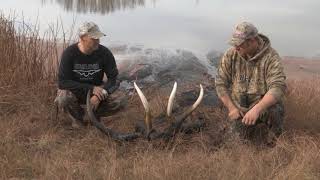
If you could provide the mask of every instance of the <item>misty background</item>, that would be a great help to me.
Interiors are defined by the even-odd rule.
[[[16,16],[18,19],[23,17],[25,22],[31,25],[36,22],[40,25],[40,29],[44,31],[51,24],[61,21],[66,29],[70,28],[75,21],[75,28],[81,23],[85,21],[93,21],[97,23],[103,31],[107,34],[106,38],[101,39],[103,45],[107,45],[115,43],[136,44],[152,48],[185,49],[197,53],[206,53],[213,49],[222,52],[229,48],[227,42],[231,35],[234,25],[239,22],[245,20],[254,23],[262,34],[267,35],[270,39],[273,47],[278,50],[281,56],[288,56],[311,57],[320,56],[320,47],[318,44],[320,37],[318,30],[320,26],[320,15],[318,12],[320,5],[320,1],[314,0],[307,0],[303,1],[295,0],[286,0],[278,1],[274,0],[262,1],[247,0],[243,1],[219,0],[214,1],[210,0],[96,0],[34,0],[30,1],[20,0],[0,0],[1,7],[0,11],[6,15]]]

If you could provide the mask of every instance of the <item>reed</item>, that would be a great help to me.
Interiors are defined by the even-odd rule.
[[[37,24],[31,26],[23,21],[17,21],[15,16],[7,17],[0,14],[0,53],[1,57],[0,68],[0,72],[1,78],[0,83],[0,87],[9,86],[25,86],[32,85],[45,80],[49,82],[55,81],[58,64],[59,54],[61,51],[70,41],[67,40],[62,28],[61,24],[50,25],[49,30],[40,35],[40,30]],[[58,34],[63,34],[62,38],[58,39]]]

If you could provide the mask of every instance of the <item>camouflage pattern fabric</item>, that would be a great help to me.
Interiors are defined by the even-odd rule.
[[[60,108],[64,111],[66,111],[67,106],[69,106],[71,104],[77,104],[76,101],[77,103],[77,99],[76,97],[71,91],[58,89],[57,91],[57,95],[54,101],[58,106]]]
[[[233,32],[231,40],[229,42],[230,45],[233,46],[238,46],[242,44],[242,43],[248,39],[255,37],[258,35],[258,31],[256,27],[252,24],[248,22],[243,22],[241,23],[236,25],[234,32]]]
[[[264,138],[268,138],[268,137],[272,138],[277,137],[282,134],[283,128],[284,109],[283,105],[278,103],[269,108],[265,113],[261,114],[257,121],[255,125],[248,126],[242,123],[240,119],[233,121],[232,120],[231,131],[233,134],[237,134],[241,139],[255,140],[253,139],[261,140]]]
[[[76,97],[72,92],[68,90],[64,90],[58,89],[57,91],[57,95],[54,101],[58,108],[64,110],[62,111],[68,113],[71,117],[73,121],[77,121],[81,123],[84,123],[84,117],[85,113],[83,108],[81,106]]]
[[[70,113],[71,116],[77,120],[83,122],[85,113],[84,105],[80,104],[78,100],[74,94],[71,91],[58,89],[57,91],[57,95],[54,102],[56,103],[60,110],[61,108],[65,113]],[[116,102],[111,102],[107,100],[105,100],[100,103],[98,108],[95,113],[96,116],[99,120],[99,117],[104,117],[109,115],[119,110],[121,105],[120,102],[114,101]]]
[[[216,88],[218,96],[220,97],[228,94],[237,107],[245,112],[251,108],[262,99],[262,98],[267,92],[271,94],[281,103],[286,87],[285,81],[286,77],[284,73],[279,54],[270,46],[269,39],[260,33],[258,37],[259,41],[259,53],[250,59],[243,58],[234,48],[230,48],[222,57],[215,81]]]

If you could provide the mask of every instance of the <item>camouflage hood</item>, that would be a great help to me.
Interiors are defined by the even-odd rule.
[[[254,56],[247,60],[249,61],[253,61],[258,59],[265,54],[267,50],[271,47],[270,42],[270,40],[265,35],[261,34],[258,35],[259,43],[258,53]]]

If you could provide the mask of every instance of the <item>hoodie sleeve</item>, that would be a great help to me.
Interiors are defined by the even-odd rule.
[[[116,82],[118,74],[118,71],[114,56],[113,55],[110,50],[107,49],[106,59],[105,63],[106,62],[105,66],[104,71],[108,79],[108,80],[104,85],[104,89],[106,89],[110,95],[112,93],[118,88],[117,86],[117,82]]]
[[[219,68],[218,66],[217,74],[215,80],[215,84],[217,93],[219,97],[229,94],[229,90],[232,80],[232,74],[231,76],[232,71],[231,62],[231,58],[228,54],[228,52],[224,54],[220,61]]]
[[[286,82],[285,84],[286,77],[284,73],[284,69],[281,63],[281,59],[279,55],[276,53],[277,54],[273,55],[267,65],[266,72],[266,81],[268,90],[267,94],[268,93],[274,96],[277,100],[278,101],[282,99],[285,93],[286,89]]]

